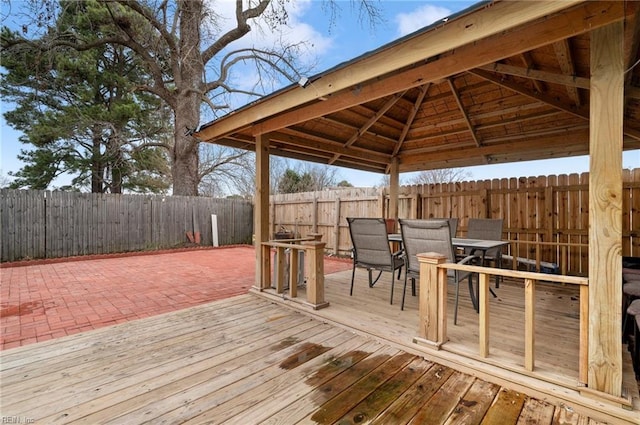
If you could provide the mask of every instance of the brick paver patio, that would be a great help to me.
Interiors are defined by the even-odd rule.
[[[0,269],[0,349],[6,349],[185,308],[240,294],[246,293],[253,283],[255,268],[255,251],[251,245],[220,248],[79,260],[52,263],[38,262],[24,266],[4,267]],[[350,269],[351,261],[326,258],[325,274]]]

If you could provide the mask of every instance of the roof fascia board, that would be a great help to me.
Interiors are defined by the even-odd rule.
[[[273,131],[345,109],[350,107],[393,94],[399,91],[437,81],[458,73],[470,70],[474,68],[494,63],[503,58],[524,52],[569,37],[584,33],[624,17],[623,3],[615,2],[606,2],[609,8],[606,13],[593,13],[603,2],[589,2],[567,11],[566,15],[557,15],[530,25],[526,29],[526,35],[519,37],[514,36],[504,40],[502,34],[480,40],[472,44],[463,46],[437,60],[397,73],[384,79],[378,78],[365,85],[359,85],[357,90],[344,90],[321,101],[300,107],[263,121],[254,123],[252,130],[254,135]]]
[[[392,46],[324,76],[313,82],[312,90],[296,87],[245,109],[240,113],[230,114],[195,134],[202,140],[211,140],[230,133],[253,123],[336,92],[423,60],[524,24],[531,21],[548,16],[583,2],[585,0],[564,0],[566,1],[521,2],[501,1],[471,13],[449,21],[424,33],[418,33],[413,37]]]

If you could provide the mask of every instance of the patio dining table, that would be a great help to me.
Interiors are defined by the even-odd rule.
[[[497,240],[486,240],[454,237],[452,240],[452,244],[455,250],[458,248],[468,250],[470,255],[477,255],[481,260],[481,264],[485,266],[485,258],[487,251],[509,245],[509,241]],[[392,242],[402,244],[402,238],[401,233],[390,233],[388,236],[389,241]],[[495,276],[497,287],[499,276]],[[495,297],[495,293],[491,290],[492,293]],[[497,252],[501,253],[501,249]]]
[[[471,255],[477,255],[482,259],[482,263],[484,263],[486,252],[495,248],[500,248],[509,244],[509,241],[503,241],[462,238],[454,237],[452,240],[452,244],[454,248],[469,249]],[[392,233],[387,236],[390,242],[402,243],[402,237],[400,233]]]

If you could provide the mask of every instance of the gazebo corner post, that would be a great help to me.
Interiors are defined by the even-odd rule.
[[[315,310],[321,309],[329,306],[329,303],[325,301],[324,297],[325,293],[324,288],[324,255],[325,243],[317,240],[301,242],[305,248],[305,267],[306,281],[307,304]]]
[[[438,253],[430,252],[428,253],[422,253],[417,255],[420,267],[419,304],[419,323],[418,336],[413,339],[415,343],[438,349],[447,341],[447,331],[446,327],[447,319],[447,269],[438,267],[447,261],[447,257]]]
[[[622,394],[622,357],[621,330],[622,314],[620,304],[622,296],[622,266],[621,262],[622,244],[622,168],[624,89],[624,23],[620,21],[591,31],[590,128],[589,144],[590,158],[589,183],[589,283],[588,361],[587,386],[589,392],[600,393],[611,398],[620,398]]]
[[[256,135],[256,146],[255,150],[256,162],[256,184],[254,206],[254,226],[256,263],[254,289],[260,291],[271,287],[270,270],[270,248],[262,245],[269,240],[269,198],[270,194],[269,183],[269,139],[267,135],[263,134]]]

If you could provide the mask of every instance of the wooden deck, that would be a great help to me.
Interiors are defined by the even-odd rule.
[[[554,405],[434,362],[358,332],[328,323],[254,295],[249,294],[183,310],[2,352],[1,372],[2,394],[1,409],[4,423],[73,424],[128,424],[227,423],[231,424],[356,423],[402,424],[443,423],[559,424],[586,423],[588,419],[571,408]],[[370,289],[359,286],[352,304],[367,304],[366,292],[386,292],[383,286]],[[345,311],[332,295],[332,306],[325,311]],[[463,316],[463,323],[471,322],[471,317]],[[396,304],[389,311],[400,312]],[[352,320],[366,321],[365,317],[356,317]],[[407,315],[413,310],[410,302]]]
[[[498,296],[489,300],[490,316],[490,353],[488,359],[479,356],[479,330],[478,315],[472,307],[466,282],[460,288],[458,325],[453,325],[453,311],[454,305],[453,286],[450,286],[448,303],[449,317],[447,328],[449,340],[439,351],[414,344],[418,329],[418,312],[417,297],[413,297],[407,287],[405,310],[400,310],[403,280],[395,283],[394,304],[389,304],[391,276],[386,272],[373,289],[368,287],[365,271],[358,269],[353,296],[349,296],[351,270],[325,276],[326,299],[331,307],[311,312],[318,317],[376,338],[406,351],[417,353],[446,366],[543,399],[569,404],[588,415],[597,415],[604,413],[610,422],[615,418],[640,424],[640,399],[629,353],[624,349],[626,364],[624,380],[625,392],[632,400],[633,410],[613,407],[609,404],[589,399],[579,394],[578,367],[579,339],[579,289],[571,285],[538,283],[535,304],[536,309],[535,366],[534,372],[524,371],[525,342],[524,293],[523,282],[505,279],[497,290],[492,277],[491,285]],[[265,297],[282,300],[282,296],[276,297],[264,292]],[[303,287],[298,294],[302,301],[305,295]]]

